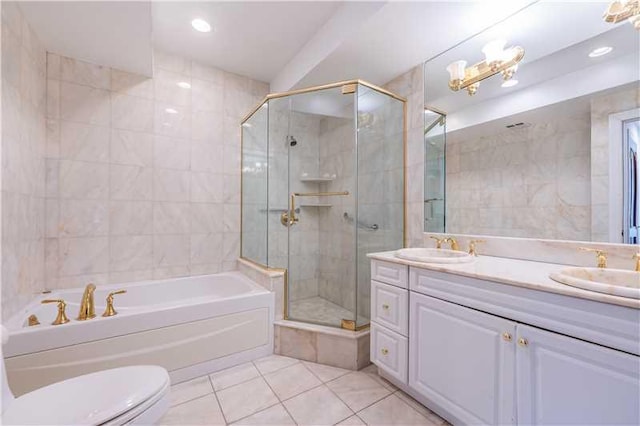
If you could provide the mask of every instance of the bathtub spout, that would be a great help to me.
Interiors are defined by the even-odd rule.
[[[91,319],[95,317],[94,293],[96,286],[91,283],[86,286],[82,297],[80,309],[77,319],[81,321]]]

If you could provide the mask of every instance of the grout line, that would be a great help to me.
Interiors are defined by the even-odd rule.
[[[220,401],[216,392],[215,391],[210,375],[208,373],[207,377],[211,387],[213,393],[223,418],[225,425],[228,425],[229,423],[227,420],[221,405]]]

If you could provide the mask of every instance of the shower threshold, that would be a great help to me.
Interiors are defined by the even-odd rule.
[[[316,324],[337,327],[341,327],[343,320],[353,320],[353,312],[320,296],[312,297],[291,301],[289,307],[289,320],[308,322]],[[368,319],[359,315],[357,324],[366,324],[370,321]]]

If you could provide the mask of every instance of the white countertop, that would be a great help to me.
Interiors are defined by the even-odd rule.
[[[564,295],[633,308],[640,309],[640,300],[616,296],[585,290],[556,282],[549,277],[549,273],[558,272],[569,266],[556,264],[506,258],[486,256],[481,255],[475,258],[473,262],[456,264],[443,264],[415,262],[401,259],[394,256],[395,251],[368,254],[368,258],[390,262],[436,271],[485,280]]]

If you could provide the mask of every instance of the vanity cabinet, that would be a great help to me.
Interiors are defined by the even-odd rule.
[[[410,298],[409,374],[408,385],[434,403],[466,424],[515,424],[515,346],[513,341],[516,331],[515,322],[412,292]]]
[[[640,424],[640,358],[636,356],[569,337],[525,325],[519,324],[517,328],[516,373],[516,387],[518,414],[518,424],[617,424]]]
[[[640,316],[638,310],[584,300],[398,264],[395,268],[384,267],[383,282],[372,281],[371,359],[378,367],[382,375],[454,424],[640,424],[640,357],[632,350],[640,351]],[[407,318],[396,311],[404,305],[408,312]],[[406,275],[409,285],[401,281]]]

